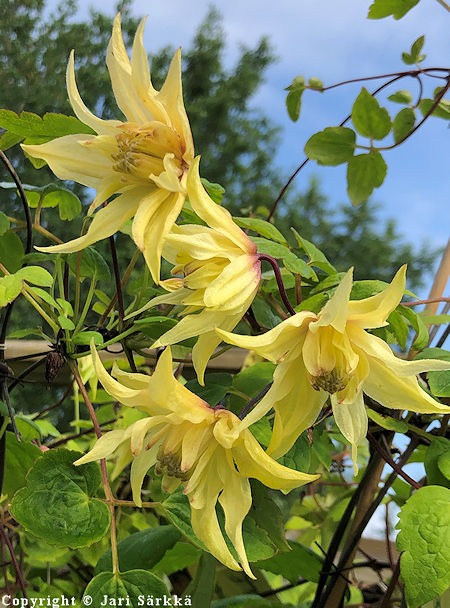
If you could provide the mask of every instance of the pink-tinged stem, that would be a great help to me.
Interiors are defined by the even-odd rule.
[[[262,261],[268,261],[271,265],[273,269],[278,287],[281,298],[286,308],[292,317],[296,314],[296,313],[289,300],[286,291],[282,278],[280,268],[275,258],[269,255],[265,254],[258,254],[258,258]]]

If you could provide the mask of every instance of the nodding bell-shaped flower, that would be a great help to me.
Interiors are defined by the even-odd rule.
[[[186,198],[186,178],[188,169],[194,155],[192,136],[182,97],[181,70],[181,53],[178,49],[173,58],[164,84],[160,91],[155,90],[151,81],[147,55],[143,45],[144,19],[140,24],[135,37],[131,63],[126,51],[121,32],[120,15],[116,16],[107,53],[107,64],[117,105],[125,117],[125,122],[114,120],[103,120],[93,115],[84,104],[77,89],[74,70],[74,53],[70,57],[67,70],[67,89],[70,102],[78,119],[93,129],[96,135],[82,134],[67,135],[40,145],[22,145],[24,151],[33,157],[43,159],[59,179],[75,181],[98,191],[89,211],[93,211],[113,195],[119,195],[95,214],[86,234],[67,243],[37,249],[54,252],[75,252],[114,234],[133,216],[132,236],[145,258],[155,282],[159,282],[160,260],[163,240],[178,216]]]
[[[192,163],[187,180],[190,204],[195,212],[208,226],[190,225],[174,226],[164,242],[163,257],[174,265],[172,273],[182,277],[160,282],[170,293],[156,297],[133,315],[160,304],[183,305],[182,320],[173,328],[161,336],[151,347],[158,347],[173,344],[191,337],[199,337],[191,353],[200,384],[204,383],[204,373],[208,360],[221,340],[214,331],[215,326],[229,331],[235,327],[250,306],[257,292],[261,277],[261,266],[255,244],[234,222],[229,212],[210,199],[201,182],[199,172],[199,156]]]
[[[242,420],[242,428],[246,428],[264,415],[273,407],[276,412],[272,438],[267,451],[276,459],[287,452],[301,433],[313,424],[326,400],[330,396],[335,421],[343,435],[352,446],[352,456],[356,475],[357,446],[366,437],[368,420],[363,398],[363,393],[388,408],[426,413],[449,413],[450,409],[434,399],[419,386],[416,375],[424,371],[449,369],[449,362],[433,360],[406,361],[398,358],[384,341],[364,330],[387,326],[387,317],[398,305],[404,293],[406,266],[402,266],[389,286],[379,294],[361,300],[351,301],[352,269],[347,272],[331,298],[318,314],[307,311],[299,312],[263,335],[254,337],[237,335],[217,329],[217,333],[225,342],[249,349],[277,364],[273,385],[257,406]]]
[[[268,456],[248,429],[240,429],[240,420],[229,410],[211,407],[174,378],[170,347],[163,352],[152,376],[136,373],[130,374],[113,367],[115,379],[106,372],[95,349],[91,347],[97,375],[105,390],[114,398],[126,406],[135,407],[148,414],[124,430],[113,430],[102,436],[90,452],[74,463],[81,464],[109,457],[115,452],[123,459],[123,448],[132,456],[131,483],[135,504],[141,505],[141,489],[144,477],[151,467],[155,466],[155,472],[163,475],[163,488],[170,493],[182,484],[191,504],[191,523],[195,533],[217,559],[233,570],[241,570],[240,566],[228,549],[216,516],[216,502],[221,504],[225,517],[225,532],[235,549],[242,567],[249,577],[254,578],[249,566],[242,537],[242,523],[252,504],[249,478],[256,478],[268,487],[288,491],[317,479],[320,475],[310,475],[284,467]]]

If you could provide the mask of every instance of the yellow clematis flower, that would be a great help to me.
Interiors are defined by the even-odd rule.
[[[449,413],[449,408],[432,398],[419,385],[415,375],[425,371],[449,369],[449,362],[433,360],[406,361],[398,358],[384,341],[364,330],[387,326],[387,318],[400,302],[405,288],[406,266],[402,266],[386,289],[375,296],[350,302],[353,268],[347,272],[331,298],[318,314],[307,311],[299,312],[263,335],[254,337],[237,335],[217,329],[217,333],[228,343],[253,350],[278,365],[275,372],[273,385],[263,399],[242,421],[241,428],[246,428],[264,415],[273,407],[276,411],[272,438],[267,451],[276,459],[288,451],[298,436],[314,422],[329,395],[336,423],[344,436],[352,446],[352,456],[356,474],[357,470],[356,459],[358,445],[366,436],[368,420],[363,398],[363,393],[388,408],[427,413]]]
[[[251,492],[248,477],[256,478],[269,487],[287,491],[317,479],[320,475],[310,475],[284,467],[267,455],[248,429],[239,430],[240,421],[232,412],[219,408],[212,408],[198,396],[192,393],[174,378],[170,346],[162,354],[152,376],[124,372],[115,367],[113,371],[114,379],[106,372],[94,347],[92,353],[97,374],[105,390],[124,405],[138,408],[149,415],[124,430],[113,430],[102,436],[90,452],[74,463],[81,464],[109,457],[119,448],[128,447],[128,454],[132,453],[131,482],[134,502],[141,507],[141,489],[144,477],[150,468],[156,464],[156,472],[163,475],[163,488],[170,493],[182,484],[191,504],[191,521],[194,532],[216,558],[234,571],[241,569],[227,547],[216,514],[216,502],[221,503],[225,516],[225,531],[232,544],[247,575],[254,578],[249,566],[242,537],[242,523],[251,506]]]
[[[23,149],[33,157],[45,160],[57,177],[64,180],[73,180],[98,191],[88,213],[91,213],[112,195],[119,194],[114,200],[97,212],[86,234],[67,243],[49,247],[36,248],[42,251],[63,252],[74,252],[114,234],[133,216],[132,237],[144,255],[155,282],[159,280],[161,250],[164,238],[178,217],[186,197],[186,175],[194,154],[191,131],[183,103],[181,77],[181,50],[175,53],[164,84],[159,92],[154,89],[151,80],[147,56],[143,43],[144,18],[141,22],[135,36],[131,63],[126,51],[121,32],[120,15],[116,15],[106,61],[118,107],[125,116],[126,121],[103,120],[93,115],[84,104],[78,91],[75,79],[73,50],[70,56],[67,71],[67,89],[70,102],[77,117],[95,131],[97,135],[80,134],[68,135],[40,145],[22,145]]]
[[[170,292],[153,299],[141,309],[133,313],[133,316],[159,304],[184,305],[183,319],[154,343],[152,347],[166,346],[194,336],[199,336],[192,353],[193,362],[200,384],[204,383],[204,373],[208,360],[221,340],[214,331],[215,326],[231,331],[243,316],[251,304],[257,292],[261,276],[261,268],[255,244],[233,221],[229,212],[212,201],[201,183],[199,173],[199,156],[192,163],[187,180],[190,204],[195,212],[208,226],[190,225],[174,226],[165,241],[162,256],[174,265],[172,273],[183,277],[162,281],[161,285]]]

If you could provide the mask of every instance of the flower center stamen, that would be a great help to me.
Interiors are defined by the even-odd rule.
[[[174,155],[176,164],[179,168],[180,178],[183,173],[182,166],[183,147],[180,138],[173,129],[161,123],[153,123],[144,128],[130,128],[129,124],[116,137],[118,152],[112,155],[114,170],[120,173],[130,175],[143,180],[148,180],[151,173],[158,176],[164,169],[163,160],[166,154],[170,153]]]
[[[311,384],[314,390],[318,390],[322,389],[331,394],[338,392],[345,389],[350,379],[348,375],[335,368],[333,370],[315,376],[311,376]]]
[[[166,475],[177,478],[184,482],[188,480],[189,476],[188,472],[181,470],[181,460],[180,455],[173,453],[164,453],[163,449],[161,448],[158,453],[157,458],[157,463],[155,467],[155,472],[159,475]]]

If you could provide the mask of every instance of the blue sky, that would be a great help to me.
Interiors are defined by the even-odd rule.
[[[268,34],[279,61],[268,69],[266,81],[253,100],[253,106],[262,110],[283,128],[276,161],[286,174],[294,169],[303,158],[303,145],[314,132],[339,123],[349,112],[361,85],[352,85],[323,94],[307,92],[304,96],[301,118],[298,123],[291,123],[285,109],[285,88],[297,74],[320,77],[326,85],[350,78],[394,72],[409,68],[402,63],[400,56],[419,35],[425,34],[426,65],[445,66],[450,56],[447,15],[436,0],[423,0],[399,22],[389,18],[382,20],[367,20],[366,16],[371,0],[322,0],[318,2],[292,0],[275,3],[264,0],[228,0],[214,2],[224,17],[223,24],[228,42],[226,62],[232,65],[237,56],[240,44],[255,45],[261,36]],[[382,217],[396,217],[401,231],[410,241],[419,243],[425,241],[434,246],[444,246],[447,240],[450,216],[448,200],[449,149],[447,123],[441,119],[433,118],[401,147],[386,153],[388,172],[384,185],[373,193],[373,200],[382,203]],[[211,3],[207,0],[186,1],[134,0],[134,13],[138,16],[149,14],[144,41],[150,54],[168,44],[185,46],[189,44]],[[305,188],[312,173],[319,176],[325,193],[334,204],[347,201],[345,167],[320,167],[311,162],[295,181],[297,188]],[[97,1],[79,0],[80,12],[85,15],[89,5],[104,10],[104,4]],[[409,77],[389,92],[408,87],[416,96],[417,84]],[[429,94],[441,81],[425,78]],[[399,105],[387,102],[387,106],[392,113],[401,109]],[[378,84],[368,83],[369,90]]]

